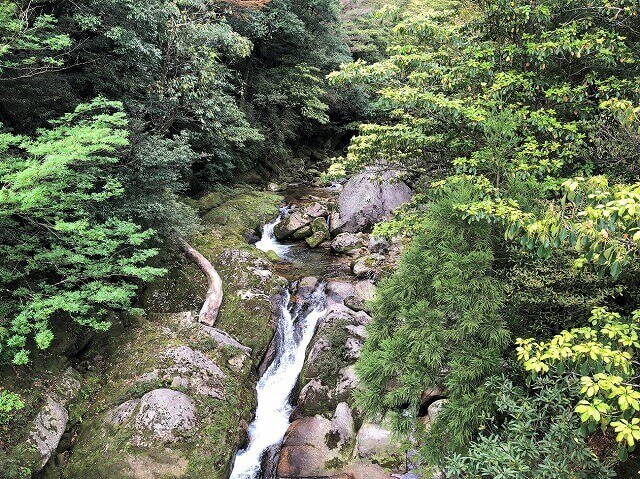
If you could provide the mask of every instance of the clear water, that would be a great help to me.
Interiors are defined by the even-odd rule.
[[[262,237],[254,246],[263,251],[273,251],[284,261],[280,264],[275,267],[281,275],[292,281],[307,276],[314,276],[319,278],[338,277],[348,273],[348,264],[341,263],[338,258],[332,252],[322,248],[309,248],[304,241],[287,242],[281,243],[276,239],[273,231],[276,225],[282,220],[283,216],[287,214],[288,210],[283,209],[280,216],[264,226]]]
[[[306,350],[312,338],[319,320],[326,312],[326,301],[323,284],[313,294],[309,301],[311,307],[302,309],[290,305],[288,292],[283,305],[277,331],[279,342],[278,352],[274,360],[256,385],[258,403],[255,418],[248,429],[249,441],[247,448],[237,453],[230,479],[259,479],[261,475],[261,461],[265,452],[273,446],[279,446],[289,426],[289,418],[294,406],[288,401],[304,364]],[[278,219],[264,227],[263,237],[255,246],[265,251],[272,250],[284,257],[290,246],[279,244],[273,235],[273,229]]]

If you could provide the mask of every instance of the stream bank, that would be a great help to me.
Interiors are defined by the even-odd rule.
[[[210,260],[223,278],[224,300],[214,328],[197,323],[197,314],[207,287],[196,265],[185,259],[171,265],[168,275],[147,288],[138,304],[145,314],[114,318],[112,330],[88,337],[81,350],[72,352],[52,351],[44,382],[21,389],[30,390],[23,428],[15,432],[15,438],[31,447],[29,455],[17,446],[12,450],[18,466],[40,471],[33,476],[48,479],[130,479],[185,478],[228,479],[237,449],[248,446],[248,430],[257,406],[256,384],[275,356],[273,337],[282,315],[282,305],[290,288],[291,304],[298,308],[320,287],[327,304],[302,359],[301,375],[294,382],[285,440],[262,464],[267,477],[297,478],[330,477],[346,479],[387,478],[392,471],[400,475],[406,468],[406,455],[383,426],[366,422],[353,406],[352,390],[357,385],[353,368],[366,334],[366,301],[372,298],[374,277],[392,269],[400,245],[371,241],[366,233],[340,233],[335,221],[337,189],[294,185],[282,192],[260,192],[245,187],[226,194],[212,193],[195,202],[202,216],[205,229],[191,244]],[[288,260],[279,259],[254,247],[257,232],[287,203],[287,215],[298,212],[306,221],[312,212],[323,238],[311,249],[305,237],[278,240],[287,247]]]
[[[244,442],[256,403],[255,388],[258,367],[273,337],[287,281],[280,276],[265,255],[246,242],[243,236],[276,215],[283,197],[279,194],[239,187],[232,191],[210,194],[194,203],[203,218],[203,232],[192,240],[192,245],[211,261],[224,279],[224,303],[215,326],[209,327],[197,323],[197,314],[206,293],[206,283],[197,266],[184,257],[168,264],[169,272],[164,278],[150,285],[141,296],[139,306],[145,314],[114,317],[110,331],[90,335],[83,341],[65,341],[61,331],[59,344],[78,343],[85,345],[79,350],[51,350],[29,384],[20,384],[21,391],[27,391],[24,423],[6,438],[16,444],[0,461],[2,473],[12,478],[37,477],[47,479],[129,479],[190,478],[227,479],[236,449]],[[9,369],[1,378],[15,382],[27,380],[11,376]]]
[[[369,234],[361,232],[345,232],[334,226],[341,223],[336,220],[339,188],[312,188],[296,185],[284,191],[288,201],[279,218],[266,225],[256,246],[269,252],[279,272],[290,280],[293,300],[302,305],[321,290],[326,300],[325,311],[320,318],[313,317],[313,325],[317,320],[317,330],[310,341],[296,385],[280,383],[286,394],[274,415],[274,427],[284,410],[291,422],[287,430],[276,434],[264,417],[259,418],[251,425],[248,449],[238,456],[232,479],[308,479],[315,478],[352,479],[379,479],[402,476],[407,470],[406,449],[393,437],[386,425],[368,420],[355,408],[353,394],[357,384],[354,366],[366,337],[366,325],[371,319],[367,311],[367,304],[373,297],[376,279],[394,268],[401,244],[372,239]],[[267,353],[267,360],[277,364],[282,354],[282,343],[276,343]],[[305,328],[303,315],[297,328]],[[265,435],[272,441],[265,448]],[[256,448],[263,454],[249,454]],[[263,378],[273,373],[269,367]],[[252,464],[247,464],[247,456],[251,456]],[[272,403],[273,396],[265,401]]]

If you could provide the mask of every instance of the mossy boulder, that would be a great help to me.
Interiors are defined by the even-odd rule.
[[[274,227],[274,235],[280,240],[292,237],[297,231],[310,225],[313,219],[302,212],[296,211],[285,218]]]
[[[321,232],[316,232],[305,240],[307,244],[310,248],[315,248],[319,246],[325,239],[327,239],[325,233]]]
[[[102,382],[95,390],[72,448],[69,460],[62,468],[60,477],[71,479],[89,478],[98,479],[185,478],[223,479],[227,477],[232,457],[244,439],[255,403],[256,366],[262,358],[273,336],[285,281],[277,275],[264,253],[247,244],[241,236],[247,228],[254,228],[276,215],[281,197],[268,193],[244,191],[226,200],[210,197],[199,202],[204,218],[204,229],[190,243],[211,261],[223,280],[224,300],[214,329],[197,323],[195,311],[201,306],[206,289],[205,279],[200,271],[186,259],[174,264],[167,276],[149,287],[139,303],[147,313],[145,317],[131,318],[122,335],[108,337],[103,353],[105,357],[101,375]]]
[[[310,226],[311,230],[313,234],[305,239],[309,247],[314,248],[318,246],[325,240],[330,238],[329,231],[326,221],[325,217],[316,217],[312,222]]]
[[[244,434],[242,424],[249,422],[254,402],[253,390],[255,375],[247,350],[214,338],[203,325],[196,323],[194,316],[183,314],[157,314],[138,321],[112,348],[104,368],[104,381],[98,389],[80,430],[68,463],[62,470],[62,476],[70,479],[90,477],[96,479],[137,478],[149,471],[156,471],[156,477],[199,477],[217,479],[225,476],[232,455]]]

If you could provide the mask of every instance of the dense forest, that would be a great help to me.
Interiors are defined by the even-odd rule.
[[[354,402],[363,417],[385,418],[397,436],[414,447],[415,477],[522,479],[638,477],[636,444],[640,441],[640,262],[640,3],[636,0],[397,0],[392,2],[319,0],[40,0],[0,0],[0,360],[5,376],[35,377],[53,354],[64,354],[66,330],[82,335],[108,332],[116,317],[144,312],[138,301],[147,285],[161,280],[181,258],[181,245],[204,231],[196,200],[213,192],[227,192],[240,184],[264,190],[268,183],[311,179],[315,170],[328,185],[367,169],[391,172],[414,190],[413,199],[372,230],[375,237],[400,240],[404,249],[395,269],[378,282],[364,346],[355,367],[360,383]],[[10,478],[31,477],[29,468],[20,463],[18,424],[28,408],[25,391],[0,384],[0,476]],[[423,392],[436,389],[446,401],[433,424],[423,425]]]

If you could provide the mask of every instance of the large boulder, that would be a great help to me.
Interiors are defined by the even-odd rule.
[[[224,374],[220,368],[206,355],[185,345],[166,350],[161,357],[171,364],[163,371],[162,377],[167,383],[170,379],[172,387],[191,387],[201,394],[220,399],[224,399]]]
[[[159,388],[149,392],[141,398],[138,413],[135,419],[135,427],[138,437],[137,444],[145,443],[147,437],[154,441],[171,443],[176,441],[181,437],[191,435],[196,427],[196,408],[193,400],[188,396],[180,392],[165,388]]]
[[[306,238],[306,242],[311,248],[315,248],[326,239],[330,239],[329,229],[326,223],[326,219],[322,217],[318,217],[313,220],[311,224],[311,228],[313,233],[311,236]]]
[[[318,202],[314,202],[305,208],[305,214],[312,218],[324,217],[325,218],[329,216],[329,211],[327,207]]]
[[[32,447],[36,457],[34,463],[34,470],[37,471],[41,470],[56,450],[65,431],[69,417],[68,412],[62,403],[48,397],[32,423],[32,428],[28,440],[28,444]]]
[[[404,472],[406,464],[406,455],[399,441],[395,440],[392,434],[388,429],[376,424],[364,423],[358,431],[356,448],[358,457],[362,459],[367,459],[386,468],[399,472]]]
[[[339,234],[344,232],[344,221],[340,217],[339,212],[335,212],[330,215],[329,222],[329,227],[331,236],[335,236]]]
[[[310,225],[312,218],[301,212],[296,211],[279,222],[274,228],[274,235],[281,240],[291,237],[299,230]],[[306,230],[310,233],[310,230]]]
[[[330,408],[333,401],[333,390],[327,386],[323,385],[319,379],[315,378],[311,380],[301,389],[294,414],[295,417],[299,417],[325,413]]]
[[[331,428],[329,433],[326,438],[328,446],[332,449],[338,448],[342,453],[342,451],[346,452],[349,448],[350,444],[355,440],[355,430],[354,421],[351,409],[346,402],[342,402],[337,405],[331,421]]]
[[[281,478],[303,478],[326,477],[331,476],[327,463],[331,456],[330,451],[324,439],[331,430],[331,421],[320,416],[309,416],[293,422],[287,431],[280,454],[277,471],[277,476]]]
[[[347,232],[370,231],[375,224],[389,218],[391,214],[397,207],[411,199],[412,191],[404,182],[398,179],[398,173],[394,171],[377,171],[373,169],[368,169],[348,180],[338,198],[338,203],[341,225],[341,231]]]
[[[329,280],[326,286],[326,290],[328,306],[331,307],[335,305],[342,305],[346,297],[350,296],[355,294],[355,288],[353,283],[345,281],[335,280]]]
[[[373,282],[369,280],[364,280],[356,282],[355,286],[355,294],[344,299],[344,305],[349,308],[355,311],[364,311],[369,312],[368,303],[374,299],[375,286]]]
[[[354,251],[357,251],[364,246],[364,240],[362,235],[357,235],[353,233],[340,233],[332,240],[331,244],[331,248],[335,251],[339,253],[345,253],[347,254]]]
[[[35,416],[30,428],[27,439],[27,443],[33,454],[30,454],[31,469],[35,472],[40,471],[56,451],[69,422],[69,413],[66,405],[77,396],[81,386],[79,373],[72,368],[68,368],[58,379],[56,389],[46,397],[43,405]]]
[[[378,268],[381,266],[384,260],[384,256],[375,254],[371,254],[355,259],[351,265],[351,269],[354,275],[359,278],[371,278],[376,276]]]
[[[309,224],[302,227],[295,231],[290,235],[291,239],[298,240],[302,239],[307,238],[313,234],[312,226]]]
[[[350,401],[352,392],[358,387],[359,381],[355,371],[355,366],[351,365],[339,370],[336,388],[337,401]]]

